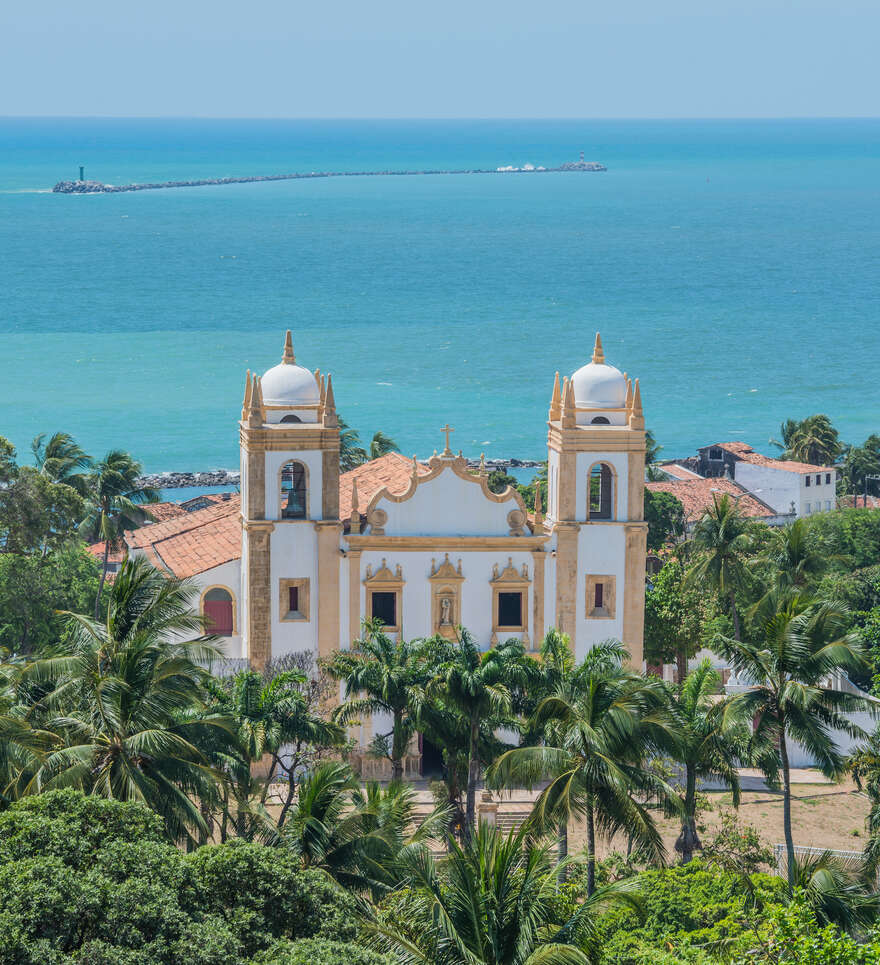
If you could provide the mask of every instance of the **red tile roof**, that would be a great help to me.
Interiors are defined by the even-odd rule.
[[[339,486],[339,498],[340,518],[347,521],[350,517],[353,482],[357,479],[358,505],[360,513],[364,513],[369,502],[376,493],[385,486],[393,494],[405,492],[409,485],[413,467],[413,461],[396,452],[392,452],[340,475]],[[428,467],[420,463],[419,468],[420,474],[424,475],[430,471]]]
[[[698,521],[713,504],[716,497],[720,498],[725,492],[736,498],[742,515],[753,518],[766,518],[776,516],[776,511],[756,497],[747,493],[745,489],[733,481],[725,478],[709,478],[697,477],[689,479],[679,479],[645,483],[648,489],[655,492],[661,491],[671,493],[682,502],[686,519],[689,523]]]
[[[702,478],[696,473],[684,467],[674,463],[663,463],[656,466],[662,471],[676,479],[681,479],[686,480],[698,478]]]
[[[105,546],[105,541],[101,541],[88,545],[87,550],[100,561],[103,561]],[[107,562],[113,564],[118,564],[122,562],[125,555],[125,550],[123,546],[115,549],[111,548]]]
[[[143,527],[128,535],[129,548],[143,550],[154,565],[164,567],[180,578],[186,578],[240,558],[241,542],[240,495],[234,493],[230,498],[203,509],[189,512],[168,521]]]
[[[831,467],[814,465],[788,460],[781,460],[772,458],[757,452],[747,443],[734,441],[736,442],[718,443],[713,446],[720,448],[751,464],[804,475],[830,471]]]
[[[148,512],[154,522],[159,522],[185,515],[185,509],[177,503],[173,502],[158,502],[160,503],[146,504],[142,507]]]

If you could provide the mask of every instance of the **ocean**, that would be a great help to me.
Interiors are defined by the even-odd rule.
[[[554,372],[569,373],[590,359],[595,331],[600,330],[608,360],[640,379],[647,423],[670,457],[715,441],[742,439],[767,452],[782,420],[824,411],[852,443],[880,429],[880,120],[750,121],[307,121],[48,119],[4,119],[0,121],[0,428],[25,454],[35,433],[67,429],[93,454],[126,447],[151,471],[234,467],[245,370],[263,371],[280,360],[285,329],[292,328],[298,360],[332,374],[339,413],[367,439],[379,428],[396,439],[404,453],[425,456],[442,443],[441,425],[454,425],[453,444],[470,456],[542,458],[546,451],[546,416]],[[607,173],[335,179],[247,184],[96,196],[53,196],[51,186],[85,166],[86,177],[113,183],[309,171],[557,165],[580,154],[608,165]]]

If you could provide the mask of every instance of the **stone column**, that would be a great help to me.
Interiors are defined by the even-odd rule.
[[[271,658],[271,566],[270,537],[274,527],[273,522],[261,520],[244,520],[243,525],[247,547],[247,655],[252,668],[262,670]]]
[[[570,635],[573,648],[575,643],[577,604],[577,558],[579,525],[574,522],[561,522],[556,525],[557,548],[556,553],[556,615],[555,620],[557,629]]]
[[[544,618],[545,570],[545,564],[546,554],[541,550],[532,550],[534,575],[533,588],[533,614],[532,619],[533,625],[532,642],[532,648],[537,650],[545,634]]]
[[[337,518],[336,520],[326,520],[316,522],[318,558],[318,604],[317,612],[318,648],[318,657],[327,657],[339,648],[340,638],[340,609],[339,570],[342,558],[340,553],[339,536],[343,528]]]
[[[632,666],[637,672],[641,672],[644,648],[644,618],[647,523],[642,522],[624,523],[626,551],[623,626],[623,642],[630,653]]]
[[[348,550],[349,568],[349,644],[360,636],[360,601],[361,587],[360,572],[361,550]]]

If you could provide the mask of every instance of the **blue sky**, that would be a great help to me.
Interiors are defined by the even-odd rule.
[[[876,44],[880,31],[880,4],[873,0],[666,0],[662,3],[645,0],[482,0],[337,2],[190,0],[125,3],[118,0],[15,2],[0,3],[0,115],[83,115],[261,117],[702,117],[877,116],[879,87]]]

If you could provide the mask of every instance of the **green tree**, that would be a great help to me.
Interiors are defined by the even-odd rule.
[[[843,492],[857,495],[867,491],[872,494],[876,494],[876,480],[872,486],[866,486],[866,477],[880,475],[880,434],[870,434],[862,446],[849,446],[845,449],[841,474],[841,487]]]
[[[495,469],[488,472],[487,482],[489,489],[494,493],[498,494],[503,492],[509,487],[517,491],[519,487],[517,479],[503,470]]]
[[[621,667],[627,653],[617,641],[608,641],[593,648],[573,678],[563,683],[557,692],[541,701],[534,720],[556,744],[514,748],[501,756],[490,769],[489,781],[498,787],[530,786],[549,778],[549,782],[536,801],[530,821],[540,830],[549,830],[579,814],[585,817],[587,835],[586,852],[588,897],[595,893],[596,831],[609,838],[623,830],[650,859],[661,863],[666,859],[661,837],[647,805],[648,799],[658,799],[675,808],[674,791],[644,763],[647,752],[658,745],[659,732],[668,730],[660,687]]]
[[[392,452],[400,452],[399,447],[393,439],[380,430],[375,432],[370,442],[369,451],[369,459],[374,460]]]
[[[58,611],[90,612],[94,604],[99,580],[99,566],[93,555],[79,542],[69,542],[46,556],[34,555],[0,554],[0,645],[14,655],[44,655],[57,646],[64,633],[64,619]]]
[[[657,461],[659,455],[664,447],[657,443],[653,431],[646,429],[645,436],[645,447],[646,445],[645,462],[646,466],[649,466]]]
[[[66,484],[55,483],[32,467],[14,467],[8,482],[0,486],[0,552],[45,555],[68,541],[76,534],[78,521],[82,518],[83,503],[76,491]]]
[[[816,414],[799,421],[788,419],[781,426],[782,441],[770,440],[772,444],[781,449],[783,458],[799,462],[823,466],[833,465],[841,453],[842,449],[838,433],[827,416],[823,414]]]
[[[714,613],[714,607],[707,602],[702,585],[686,580],[686,571],[680,559],[673,557],[668,560],[646,589],[645,602],[645,658],[649,665],[661,665],[674,661],[677,666],[678,682],[683,681],[687,673],[687,663],[702,647],[704,627]]]
[[[363,637],[353,642],[351,650],[336,652],[326,666],[328,674],[345,683],[345,700],[333,713],[333,720],[344,726],[367,716],[385,712],[391,716],[391,730],[377,739],[374,749],[391,762],[393,780],[399,780],[403,774],[403,759],[416,728],[419,705],[428,676],[425,664],[425,646],[422,640],[392,640],[384,631],[380,620],[364,621]]]
[[[730,660],[739,678],[750,681],[749,689],[732,697],[724,711],[738,721],[743,717],[756,721],[755,736],[762,746],[778,746],[778,757],[763,765],[771,778],[779,765],[783,780],[783,822],[788,861],[788,882],[793,888],[796,870],[791,823],[791,792],[788,742],[793,739],[808,750],[826,776],[838,778],[844,771],[844,760],[834,743],[833,730],[858,738],[864,734],[846,715],[851,712],[872,711],[870,704],[860,696],[834,687],[834,675],[861,668],[864,661],[858,634],[846,631],[849,623],[847,611],[830,603],[817,603],[802,594],[778,594],[765,600],[755,618],[756,643],[718,636],[714,648]]]
[[[453,842],[448,860],[440,868],[428,850],[413,849],[404,858],[410,884],[394,908],[369,926],[373,946],[400,962],[451,965],[586,965],[595,960],[596,926],[600,914],[612,904],[627,900],[632,903],[633,882],[624,882],[602,889],[581,903],[567,902],[559,895],[559,866],[552,861],[549,846],[536,844],[524,829],[506,836],[484,822],[462,847]]]
[[[112,585],[104,624],[79,614],[69,614],[70,632],[58,656],[36,660],[27,669],[26,678],[32,685],[51,686],[51,690],[39,703],[38,710],[45,715],[47,729],[58,735],[61,745],[45,756],[27,783],[26,792],[35,793],[47,788],[74,787],[122,801],[142,801],[162,817],[170,839],[193,841],[193,835],[207,832],[197,799],[214,800],[219,774],[210,767],[204,748],[220,738],[232,745],[234,729],[229,719],[206,712],[205,672],[199,664],[219,654],[209,638],[200,634],[202,624],[191,608],[198,589],[190,583],[165,576],[143,559],[125,561]]]
[[[46,433],[41,433],[33,439],[31,446],[35,465],[41,474],[54,482],[67,484],[83,497],[87,496],[88,486],[87,470],[91,468],[91,458],[75,441],[71,435],[65,432],[56,432],[46,440]]]
[[[458,641],[449,647],[430,687],[443,703],[467,724],[468,777],[466,791],[465,834],[470,837],[476,825],[476,792],[481,774],[480,746],[481,742],[481,727],[490,720],[498,726],[506,722],[513,723],[511,715],[513,704],[512,689],[527,682],[528,672],[521,641],[510,639],[483,653],[478,649],[472,636],[461,628]]]
[[[801,592],[814,586],[828,568],[832,561],[827,548],[821,543],[815,530],[810,528],[806,519],[799,519],[786,526],[772,529],[768,534],[769,540],[763,555],[775,577],[776,587],[782,591],[794,590]]]
[[[647,549],[658,550],[668,543],[679,541],[684,535],[686,525],[683,506],[680,500],[672,494],[661,491],[653,491],[646,488],[644,495],[644,517],[648,524]]]
[[[691,543],[692,547],[698,554],[686,577],[686,586],[703,584],[711,587],[728,606],[733,621],[735,638],[739,641],[743,635],[736,603],[736,592],[746,581],[745,552],[749,545],[748,522],[741,514],[737,503],[727,493],[713,498],[713,504],[696,525]]]
[[[119,547],[123,540],[125,531],[136,529],[149,520],[149,513],[144,509],[143,504],[158,501],[158,493],[155,489],[138,486],[138,479],[142,472],[142,466],[128,453],[114,449],[100,462],[95,464],[89,476],[89,497],[86,514],[80,526],[81,533],[89,539],[105,543],[101,578],[95,603],[94,616],[97,621],[100,614],[100,603],[107,572],[110,549]]]
[[[739,807],[740,785],[737,767],[737,761],[747,761],[749,757],[749,722],[734,712],[725,714],[724,705],[712,700],[720,688],[721,678],[707,657],[686,677],[682,685],[670,694],[670,709],[679,737],[675,757],[684,767],[682,828],[675,845],[684,865],[691,860],[694,851],[702,848],[696,825],[696,804],[697,780],[717,777],[730,787],[734,805]]]

